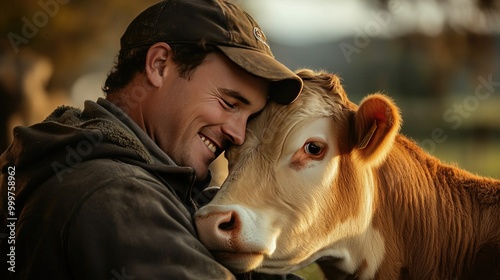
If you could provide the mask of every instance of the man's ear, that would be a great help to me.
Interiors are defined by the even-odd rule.
[[[168,44],[163,42],[159,42],[151,46],[148,51],[146,56],[145,69],[147,77],[149,81],[153,86],[158,87],[162,85],[166,72],[169,61],[171,61],[170,57],[172,54],[172,49]]]
[[[354,122],[355,136],[354,151],[356,158],[369,165],[376,165],[385,159],[388,152],[392,147],[396,136],[400,130],[401,122],[401,118],[399,110],[390,98],[382,94],[377,94],[368,95],[362,100],[354,118]]]

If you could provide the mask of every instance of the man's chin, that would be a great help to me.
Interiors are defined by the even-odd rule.
[[[196,182],[197,183],[208,183],[211,179],[211,174],[208,168],[206,167],[204,168],[195,168]]]

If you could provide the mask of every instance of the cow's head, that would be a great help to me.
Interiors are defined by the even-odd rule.
[[[293,271],[310,263],[323,256],[355,259],[354,240],[368,234],[375,238],[381,238],[370,224],[376,199],[371,174],[373,168],[383,160],[393,143],[400,126],[400,114],[390,99],[380,94],[370,95],[363,100],[359,107],[348,100],[337,76],[308,70],[297,71],[304,81],[304,91],[292,105],[269,104],[262,113],[249,124],[245,143],[228,151],[229,175],[214,199],[196,213],[195,220],[201,240],[220,262],[236,272],[255,270],[268,273],[283,273]],[[375,245],[374,254],[384,254],[383,240]],[[357,265],[352,261],[347,261],[344,266]]]

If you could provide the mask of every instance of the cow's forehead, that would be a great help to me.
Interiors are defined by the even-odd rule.
[[[294,103],[287,105],[282,105],[270,102],[259,115],[249,122],[246,135],[246,139],[243,145],[233,147],[227,151],[226,155],[230,164],[236,157],[241,156],[245,157],[253,153],[265,153],[268,158],[273,160],[278,158],[287,136],[294,127],[307,120],[343,114],[342,111],[345,106],[342,98],[336,94],[318,86],[309,81],[305,81],[303,90],[300,96]]]
[[[248,124],[247,137],[251,140],[248,145],[255,145],[260,144],[277,146],[276,143],[280,143],[282,139],[289,133],[291,129],[304,121],[319,118],[331,116],[342,112],[342,107],[332,95],[328,95],[325,91],[315,91],[307,87],[307,83],[299,99],[290,105],[281,105],[273,103],[269,104],[258,117]]]

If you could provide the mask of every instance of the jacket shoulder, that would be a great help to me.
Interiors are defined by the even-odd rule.
[[[114,160],[107,159],[84,162],[65,176],[62,182],[54,177],[48,180],[33,193],[24,210],[20,222],[23,228],[18,239],[24,246],[37,249],[18,248],[30,254],[18,257],[25,259],[29,270],[25,273],[34,277],[56,263],[60,264],[60,273],[68,277],[79,276],[89,279],[110,279],[116,272],[147,279],[151,277],[161,275],[167,278],[203,279],[205,276],[216,279],[233,279],[232,274],[214,260],[209,252],[199,241],[189,212],[175,194],[158,180],[154,175],[142,168]]]

